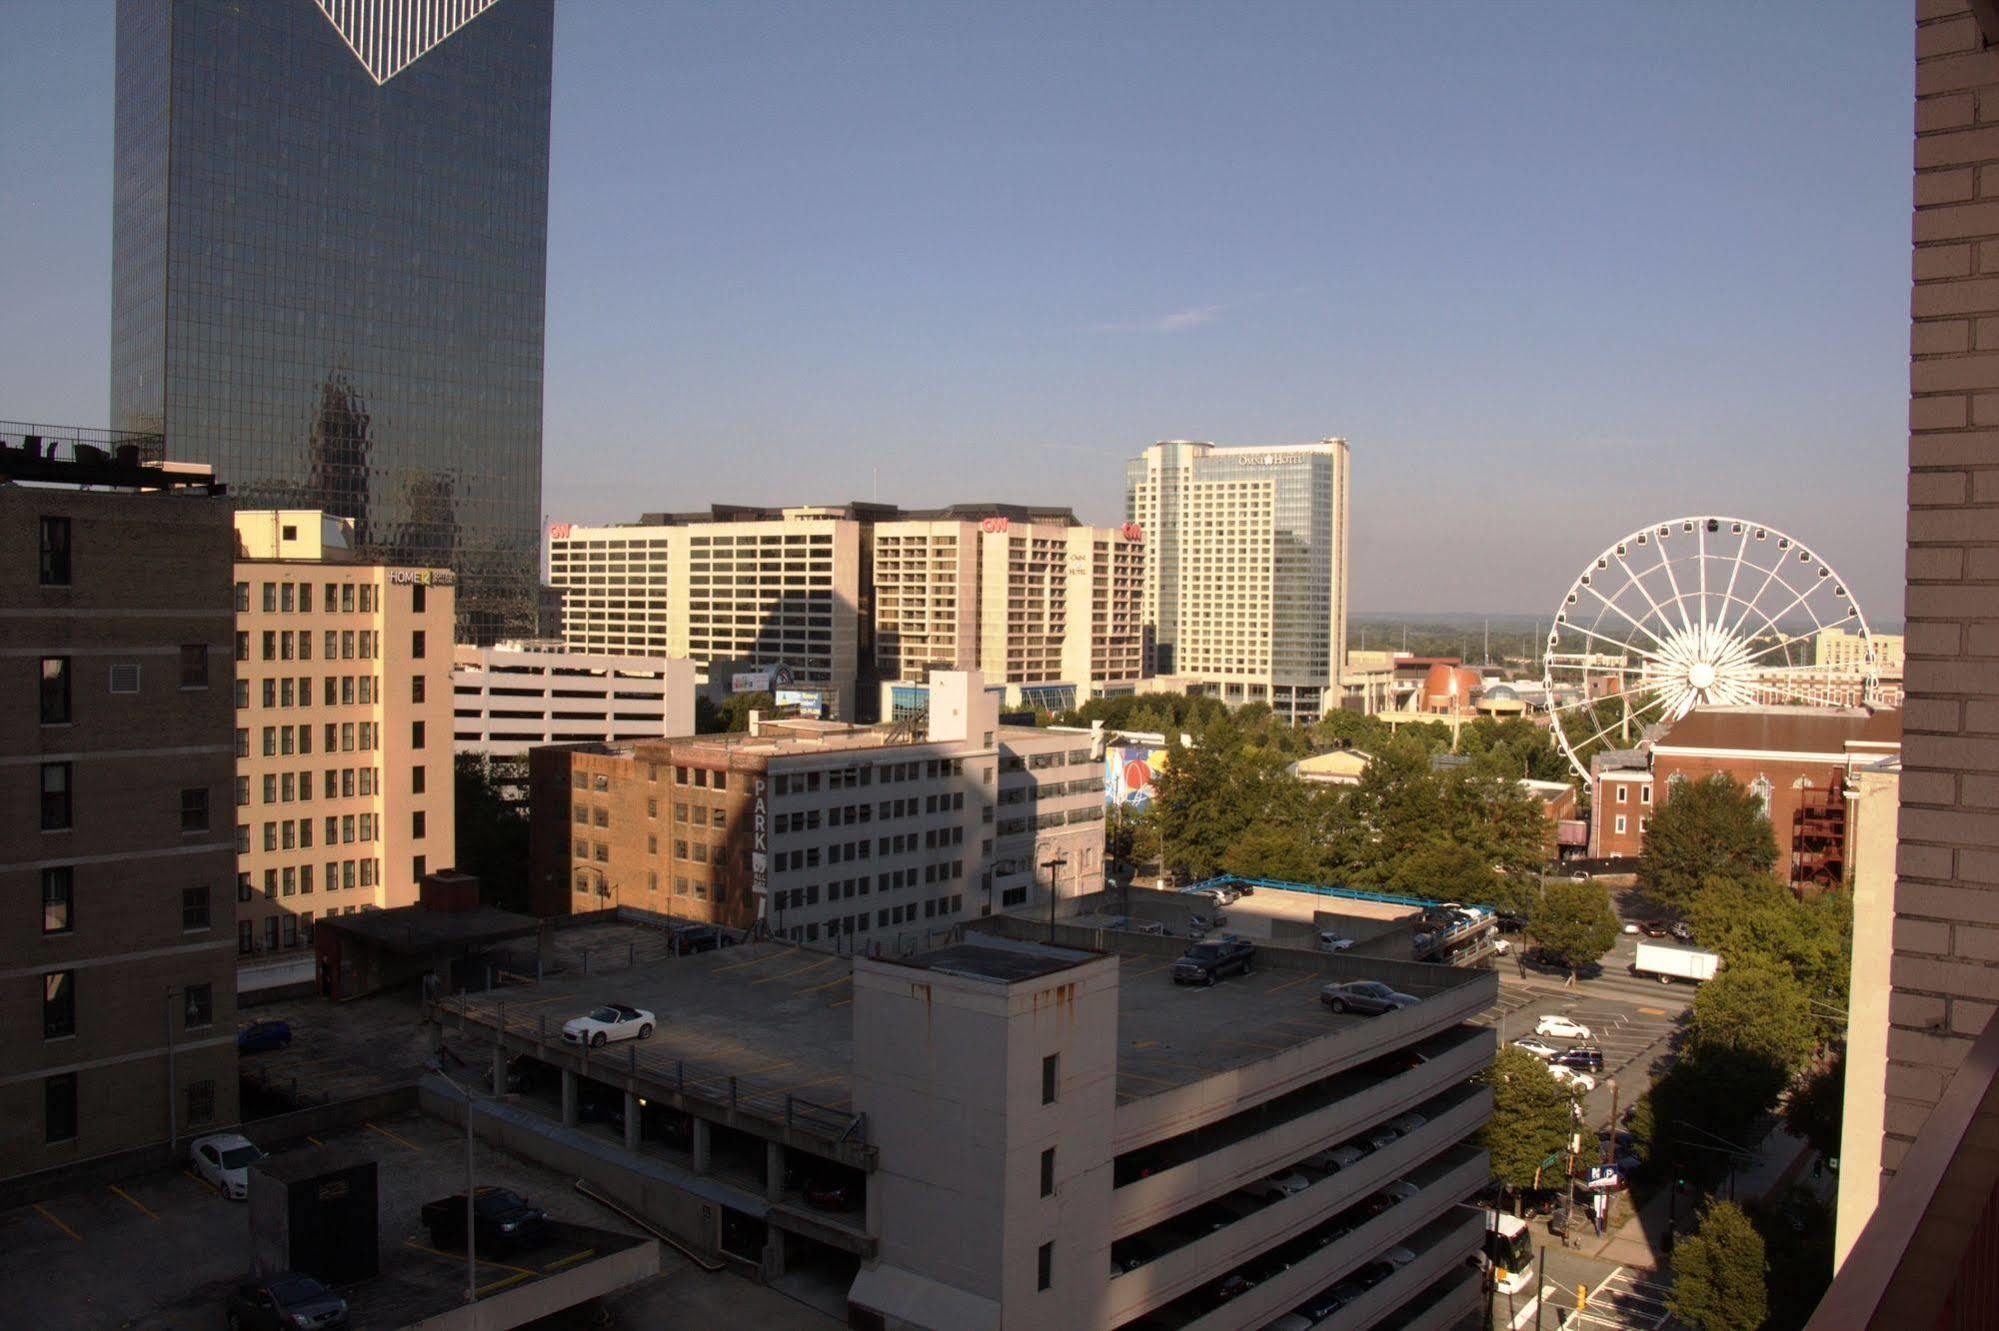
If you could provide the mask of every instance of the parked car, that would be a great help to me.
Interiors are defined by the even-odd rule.
[[[863,1187],[853,1178],[821,1178],[808,1183],[802,1191],[802,1196],[807,1205],[823,1211],[849,1211],[857,1209],[864,1199]]]
[[[1394,1203],[1411,1200],[1420,1195],[1421,1187],[1406,1179],[1398,1179],[1384,1186],[1381,1190],[1381,1195],[1387,1196]]]
[[[1626,935],[1636,935],[1641,933],[1641,926],[1636,922],[1625,922],[1622,927],[1622,933]]]
[[[564,1042],[599,1047],[610,1041],[651,1038],[654,1028],[654,1013],[623,1004],[606,1004],[581,1017],[569,1020],[561,1027]]]
[[[1358,980],[1329,983],[1320,989],[1320,1001],[1333,1012],[1341,1013],[1350,1011],[1365,1014],[1379,1014],[1394,1011],[1414,1004],[1419,1001],[1415,996],[1400,992],[1379,981]]]
[[[1303,1164],[1330,1173],[1353,1166],[1365,1158],[1367,1152],[1353,1145],[1349,1144],[1321,1151],[1305,1158]]]
[[[1592,1032],[1588,1027],[1566,1016],[1558,1014],[1547,1014],[1540,1017],[1535,1028],[1535,1035],[1575,1040],[1588,1040],[1592,1038]]]
[[[285,1271],[258,1282],[239,1283],[226,1300],[226,1322],[231,1331],[329,1331],[349,1326],[349,1311],[346,1301],[312,1276]]]
[[[1684,922],[1674,922],[1671,926],[1669,932],[1674,939],[1682,944],[1691,945],[1695,940],[1694,932],[1690,925]]]
[[[1311,1186],[1310,1181],[1302,1174],[1294,1170],[1275,1173],[1246,1186],[1239,1191],[1270,1201],[1275,1201],[1304,1191]]]
[[[1390,1248],[1383,1253],[1383,1259],[1393,1267],[1398,1268],[1410,1264],[1415,1260],[1416,1254],[1405,1246],[1395,1246]]]
[[[251,1022],[238,1030],[236,1043],[239,1054],[259,1053],[288,1048],[293,1038],[288,1022],[280,1019],[266,1019]]]
[[[1527,925],[1527,918],[1523,915],[1511,912],[1499,912],[1495,918],[1497,930],[1502,933],[1515,933],[1523,931]]]
[[[1315,1321],[1296,1311],[1283,1315],[1265,1325],[1262,1331],[1311,1331]]]
[[[1211,1287],[1210,1296],[1213,1302],[1217,1304],[1225,1303],[1255,1288],[1257,1282],[1245,1274],[1237,1273],[1226,1277]]]
[[[1374,1129],[1368,1134],[1366,1139],[1371,1151],[1377,1151],[1387,1148],[1400,1139],[1401,1135],[1394,1127],[1383,1124]]]
[[[1296,1314],[1314,1324],[1329,1317],[1350,1301],[1351,1295],[1339,1284],[1318,1292],[1299,1305],[1295,1310]]]
[[[684,955],[713,950],[730,945],[733,940],[715,927],[707,925],[684,924],[671,927],[669,933],[673,954]]]
[[[190,1161],[197,1176],[212,1185],[228,1200],[247,1201],[247,1171],[250,1166],[265,1156],[248,1138],[236,1133],[216,1133],[197,1138],[190,1146]]]
[[[1350,1278],[1357,1282],[1363,1290],[1372,1288],[1393,1275],[1397,1268],[1393,1262],[1386,1260],[1378,1260],[1361,1269]]]
[[[1548,1070],[1557,1080],[1574,1090],[1586,1093],[1594,1090],[1596,1085],[1595,1079],[1586,1073],[1578,1071],[1558,1063],[1551,1063]]]
[[[1212,986],[1220,976],[1234,973],[1249,974],[1252,969],[1255,946],[1243,939],[1223,938],[1203,941],[1193,946],[1173,964],[1171,974],[1174,984],[1198,983]]]
[[[1318,949],[1326,952],[1343,952],[1353,947],[1355,940],[1332,931],[1321,931],[1318,935]]]
[[[1641,922],[1641,931],[1645,936],[1653,938],[1661,938],[1669,936],[1671,927],[1669,922],[1661,919],[1652,919]]]
[[[1561,1051],[1555,1046],[1535,1037],[1521,1037],[1510,1042],[1513,1046],[1542,1059],[1547,1060],[1555,1058]]]
[[[474,1192],[473,1209],[476,1232],[476,1251],[489,1252],[532,1245],[546,1232],[547,1215],[513,1190],[497,1187],[481,1187]],[[424,1203],[419,1215],[435,1246],[442,1248],[462,1248],[465,1240],[466,1198],[462,1193]]]
[[[1556,1053],[1549,1060],[1555,1064],[1583,1071],[1596,1072],[1604,1068],[1604,1057],[1600,1049],[1586,1045],[1579,1045]]]
[[[1404,1136],[1410,1135],[1427,1124],[1427,1118],[1419,1112],[1406,1112],[1388,1120],[1387,1126],[1394,1128],[1398,1133]]]

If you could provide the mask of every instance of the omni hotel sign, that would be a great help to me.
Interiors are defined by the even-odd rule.
[[[386,576],[391,585],[455,586],[455,574],[447,569],[391,569]]]

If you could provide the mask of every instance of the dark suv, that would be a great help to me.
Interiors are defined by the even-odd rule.
[[[684,955],[713,950],[729,945],[731,940],[715,927],[704,925],[683,925],[674,927],[671,931],[672,948],[674,955]]]
[[[530,1245],[541,1238],[547,1226],[547,1214],[510,1189],[488,1187],[478,1189],[474,1196],[477,1250],[487,1252]],[[464,1246],[466,1207],[464,1193],[426,1203],[421,1210],[421,1221],[430,1232],[434,1245],[444,1249]]]
[[[1552,1064],[1590,1072],[1600,1071],[1604,1066],[1604,1057],[1600,1049],[1587,1045],[1577,1045],[1560,1051],[1548,1060]]]
[[[1171,975],[1175,984],[1197,983],[1211,985],[1220,977],[1232,973],[1249,974],[1252,968],[1255,947],[1251,942],[1231,937],[1198,942],[1173,963]]]

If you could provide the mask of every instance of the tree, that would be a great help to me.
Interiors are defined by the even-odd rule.
[[[1842,1054],[1809,1070],[1790,1091],[1784,1110],[1784,1120],[1787,1130],[1806,1141],[1820,1155],[1836,1161],[1840,1155],[1845,1071],[1845,1058]]]
[[[1764,1059],[1788,1071],[1801,1067],[1818,1045],[1818,1028],[1806,992],[1796,979],[1767,965],[1754,961],[1730,966],[1699,989],[1692,1007],[1688,1041],[1695,1049],[1727,1049]]]
[[[1773,1105],[1788,1081],[1784,1066],[1766,1057],[1733,1048],[1691,1045],[1639,1100],[1631,1125],[1634,1137],[1644,1145],[1643,1157],[1672,1176],[1705,1185],[1720,1181],[1750,1153],[1760,1117]]]
[[[1687,914],[1703,947],[1724,956],[1731,965],[1760,964],[1795,976],[1807,995],[1823,1042],[1836,1037],[1846,1012],[1851,950],[1851,900],[1845,892],[1832,892],[1801,902],[1785,887],[1766,877],[1740,879],[1711,876],[1702,883]]]
[[[1669,783],[1669,795],[1651,814],[1638,867],[1638,885],[1647,896],[1677,911],[1686,909],[1702,885],[1711,877],[1746,879],[1769,875],[1777,857],[1776,841],[1762,805],[1755,795],[1724,773],[1703,780]]]
[[[1570,968],[1598,960],[1615,945],[1620,925],[1606,889],[1593,881],[1554,880],[1545,884],[1527,928],[1549,958]]]
[[[1745,1205],[1745,1211],[1764,1241],[1769,1280],[1769,1310],[1761,1331],[1799,1331],[1810,1319],[1831,1280],[1836,1223],[1834,1208],[1803,1187],[1793,1186],[1780,1194]]]
[[[1492,904],[1498,895],[1499,878],[1488,860],[1474,847],[1441,843],[1417,848],[1392,865],[1383,886],[1390,892],[1441,901],[1449,900],[1475,904]]]
[[[509,910],[526,911],[529,906],[529,822],[523,811],[506,799],[504,789],[482,755],[460,754],[454,760],[454,817],[456,867],[480,879],[482,902]],[[525,786],[524,772],[519,777]]]
[[[1679,1242],[1673,1258],[1674,1282],[1666,1301],[1671,1314],[1696,1331],[1757,1331],[1767,1314],[1765,1242],[1742,1209],[1729,1201],[1713,1200],[1703,1210],[1697,1231]]]
[[[1573,1128],[1572,1097],[1539,1058],[1513,1046],[1503,1046],[1482,1078],[1493,1090],[1493,1115],[1482,1130],[1481,1139],[1490,1156],[1493,1174],[1506,1189],[1517,1191],[1533,1186],[1537,1172],[1548,1157],[1566,1151]]]

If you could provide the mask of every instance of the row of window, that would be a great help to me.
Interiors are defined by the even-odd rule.
[[[65,831],[74,828],[74,764],[70,762],[52,762],[40,764],[40,828],[44,831]],[[183,833],[203,832],[209,829],[209,791],[205,788],[183,788],[179,791],[180,825]]]
[[[370,706],[382,700],[383,695],[378,682],[373,675],[323,676],[320,706]],[[264,678],[261,682],[261,704],[266,708],[314,707],[312,676]],[[426,696],[426,677],[416,674],[411,681],[411,702],[423,703]],[[240,710],[251,704],[247,679],[238,679],[236,705]]]
[[[66,655],[39,658],[38,714],[41,725],[64,725],[73,722],[73,660]],[[179,676],[181,689],[206,689],[209,685],[208,650],[205,644],[182,644],[179,649]],[[139,689],[140,667],[136,664],[120,664],[111,668],[111,692],[136,693]]]
[[[325,862],[325,891],[371,888],[381,879],[379,860],[370,858]],[[314,892],[314,864],[304,864],[296,866],[270,867],[263,871],[263,895],[266,900],[276,900],[279,896],[308,895]],[[239,903],[253,900],[254,892],[250,872],[242,871],[237,874],[237,894]]]
[[[370,797],[381,787],[376,768],[324,769],[322,791],[324,798]],[[316,797],[312,770],[302,770],[295,773],[267,773],[262,776],[262,803],[310,802]],[[411,767],[411,794],[426,793],[426,768],[419,765]],[[247,806],[250,802],[250,777],[239,776],[235,778],[237,806]],[[239,746],[243,732],[239,732]]]
[[[78,916],[75,866],[46,866],[41,870],[42,932],[45,936],[72,935],[77,928]],[[211,928],[211,889],[204,885],[184,888],[181,895],[181,919],[183,932],[197,932]]]
[[[265,613],[311,613],[313,609],[313,584],[306,582],[297,584],[264,582],[261,586],[261,606]],[[358,613],[375,613],[379,608],[377,592],[373,586],[326,582],[321,606],[325,612]],[[235,584],[235,611],[243,613],[250,611],[250,582],[240,581]],[[421,610],[424,588],[419,584],[413,587],[417,602],[416,609]]]
[[[44,972],[41,976],[43,1029],[43,1040],[74,1038],[78,1033],[77,970],[64,969]],[[185,1029],[194,1030],[213,1026],[213,999],[212,984],[189,984],[177,994]]]

